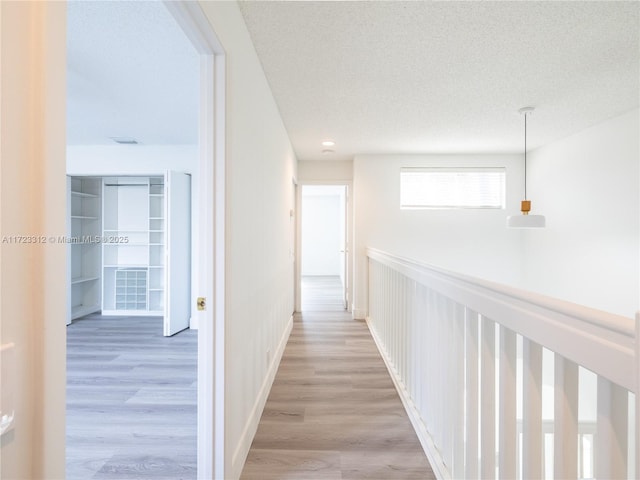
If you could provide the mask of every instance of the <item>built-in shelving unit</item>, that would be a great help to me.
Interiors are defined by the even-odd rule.
[[[102,182],[100,178],[82,177],[68,177],[68,192],[67,199],[69,215],[67,245],[69,262],[68,273],[70,286],[69,290],[67,325],[76,318],[101,310],[101,262],[99,238],[102,232],[102,228],[100,219]]]
[[[164,235],[163,231],[164,219],[164,177],[115,177],[104,179],[103,192],[104,199],[103,214],[103,235],[105,239],[103,246],[103,313],[109,315],[164,315]]]
[[[150,308],[155,309],[164,309],[165,299],[165,261],[166,253],[165,244],[166,240],[165,223],[165,191],[163,178],[153,178],[150,180],[149,193],[149,222],[148,226],[149,256],[150,261],[149,266],[149,300]]]
[[[191,206],[190,175],[179,172],[167,171],[164,175],[90,178],[86,177],[69,177],[69,272],[68,276],[69,310],[68,324],[74,318],[98,311],[105,315],[117,315],[164,316],[163,334],[169,336],[188,327],[190,318],[191,246]]]

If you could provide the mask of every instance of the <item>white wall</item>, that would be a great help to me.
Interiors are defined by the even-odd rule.
[[[0,2],[0,52],[0,234],[3,238],[15,235],[36,235],[41,239],[65,234],[65,138],[64,123],[66,94],[65,79],[65,42],[66,8],[63,2]],[[15,343],[14,385],[0,381],[4,396],[9,388],[15,405],[15,429],[1,437],[0,477],[4,479],[65,478],[65,431],[66,271],[66,245],[39,242],[34,244],[2,243],[0,247],[0,343]]]
[[[362,155],[354,158],[354,247],[355,275],[354,316],[363,319],[367,312],[367,272],[366,247],[373,247],[394,254],[425,262],[451,270],[503,283],[513,283],[520,280],[520,255],[522,230],[508,230],[505,225],[507,215],[518,211],[523,182],[522,155]],[[495,166],[506,167],[507,181],[506,210],[483,209],[437,210],[400,210],[400,167],[453,166]]]
[[[227,83],[226,116],[227,195],[226,236],[226,339],[225,437],[226,479],[238,478],[251,443],[277,366],[278,355],[288,335],[293,307],[293,262],[294,240],[293,219],[289,213],[295,208],[292,178],[296,178],[295,157],[277,108],[237,4],[233,2],[200,2],[226,52]]]
[[[320,275],[341,276],[340,262],[341,258],[340,251],[343,243],[341,233],[344,234],[341,228],[340,222],[343,217],[344,206],[341,202],[340,193],[334,190],[344,190],[344,187],[318,187],[322,188],[331,188],[334,193],[320,194],[306,193],[309,189],[315,189],[315,186],[303,186],[302,203],[302,275]]]
[[[200,277],[199,269],[203,266],[194,255],[198,250],[199,195],[197,178],[199,169],[199,151],[197,145],[73,145],[67,147],[67,157],[66,164],[67,174],[73,176],[93,176],[162,175],[168,170],[183,172],[192,175],[191,188],[191,250],[192,254],[191,279],[191,317],[190,328],[198,328],[195,319],[197,318],[195,297],[197,292],[202,290],[198,284]]]
[[[342,181],[351,181],[353,178],[353,162],[349,161],[347,162],[329,161],[325,162],[321,161],[298,161],[298,182],[316,183]]]
[[[67,147],[67,175],[92,175],[96,176],[161,174],[168,170],[175,170],[197,175],[199,154],[197,145],[115,145],[72,145]]]
[[[595,308],[631,317],[639,310],[640,186],[639,113],[637,109],[531,152],[529,167],[529,184],[530,196],[537,212],[546,215],[547,228],[537,231],[528,231],[524,237],[524,286],[531,290]]]
[[[505,216],[518,213],[522,187],[522,155],[406,156],[357,156],[354,161],[356,281],[355,316],[366,315],[366,290],[367,274],[364,248],[369,246],[471,275],[507,284],[598,309],[631,317],[640,309],[640,192],[639,113],[637,109],[529,153],[528,194],[533,203],[533,213],[546,215],[547,225],[545,229],[518,230],[505,228]],[[507,211],[481,210],[419,210],[399,211],[399,169],[403,166],[446,165],[503,165],[507,167]]]

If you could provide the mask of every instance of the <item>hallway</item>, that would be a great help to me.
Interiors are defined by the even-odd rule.
[[[364,322],[352,320],[349,313],[313,311],[295,315],[293,329],[268,399],[241,478],[245,480],[291,479],[300,480],[362,479],[379,480],[435,478],[383,362]]]
[[[301,308],[303,312],[316,311],[344,311],[345,309],[343,298],[344,293],[342,283],[339,276],[301,276]]]

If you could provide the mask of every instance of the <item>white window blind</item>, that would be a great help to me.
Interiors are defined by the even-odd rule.
[[[505,168],[445,168],[429,167],[427,168],[401,168],[400,176],[401,180],[401,208],[406,209],[432,208],[436,209],[461,208],[505,208]]]

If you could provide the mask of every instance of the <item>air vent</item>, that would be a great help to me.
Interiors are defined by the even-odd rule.
[[[113,141],[119,144],[130,145],[135,145],[139,143],[135,138],[129,137],[110,137]]]

